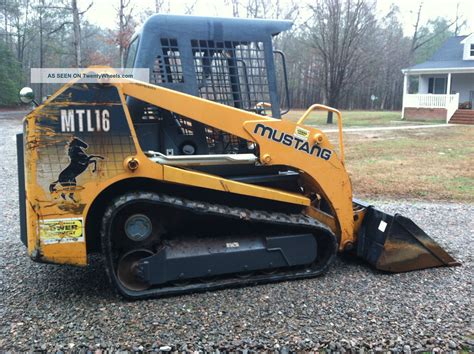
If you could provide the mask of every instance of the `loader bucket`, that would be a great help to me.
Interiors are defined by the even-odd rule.
[[[357,255],[363,258],[377,269],[389,272],[404,272],[434,267],[445,266],[456,266],[461,264],[454,259],[409,218],[396,214],[393,216],[371,206],[368,207],[361,227],[358,234],[357,251]]]

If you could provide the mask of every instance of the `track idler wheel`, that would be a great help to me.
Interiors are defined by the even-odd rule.
[[[151,286],[147,282],[143,281],[138,275],[138,269],[137,269],[139,261],[154,254],[150,250],[142,249],[138,249],[136,250],[132,250],[125,254],[121,257],[118,263],[117,270],[117,277],[120,282],[126,288],[133,291],[142,291],[147,289]]]

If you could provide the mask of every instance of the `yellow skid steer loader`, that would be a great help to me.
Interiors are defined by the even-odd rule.
[[[130,79],[115,83],[87,83],[80,79],[69,82],[25,117],[23,134],[18,134],[21,236],[32,259],[41,262],[85,266],[90,253],[101,252],[111,283],[126,298],[139,298],[317,276],[326,271],[338,252],[350,252],[385,272],[401,272],[458,263],[409,219],[400,215],[389,215],[352,197],[351,181],[345,168],[341,113],[330,107],[314,105],[295,123],[280,117],[290,109],[284,53],[273,50],[272,37],[292,26],[289,21],[231,19],[183,16],[155,15],[148,19],[131,43],[127,58],[129,68],[150,68],[150,84]],[[331,111],[338,117],[339,141],[336,148],[321,130],[303,124],[310,112],[316,109]],[[277,80],[277,66],[281,67],[281,81]],[[91,68],[90,72],[102,72],[105,68]]]

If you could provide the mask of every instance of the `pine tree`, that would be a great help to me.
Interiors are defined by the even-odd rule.
[[[0,106],[14,105],[19,103],[18,95],[21,85],[21,69],[20,65],[4,43],[0,41]]]

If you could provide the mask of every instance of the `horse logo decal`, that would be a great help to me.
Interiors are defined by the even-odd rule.
[[[49,187],[50,193],[56,192],[56,186],[58,183],[66,190],[70,189],[69,198],[75,202],[74,195],[74,187],[77,185],[76,178],[86,170],[91,163],[93,167],[92,173],[97,170],[97,159],[104,159],[104,157],[97,155],[88,155],[84,150],[88,148],[88,144],[76,137],[75,137],[68,143],[68,154],[70,161],[69,165],[63,170],[60,173],[57,180],[51,183]],[[66,196],[65,192],[61,192],[61,197],[66,201]]]

